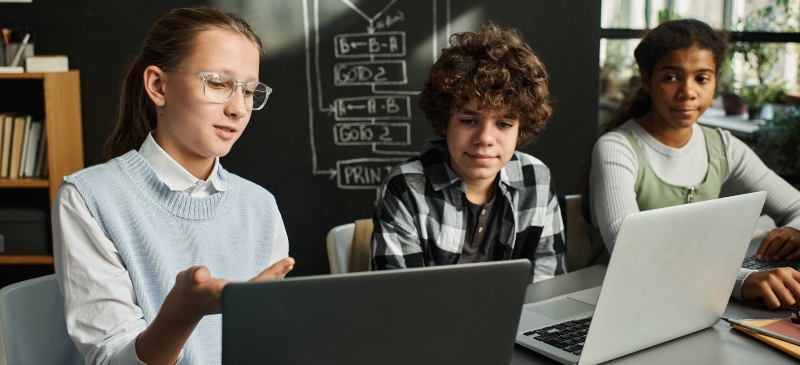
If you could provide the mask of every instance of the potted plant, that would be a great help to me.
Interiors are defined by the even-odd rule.
[[[605,95],[611,92],[612,86],[616,78],[619,71],[619,66],[614,60],[610,59],[612,57],[607,56],[606,60],[600,68],[600,78],[601,82],[600,87],[600,91],[601,95]]]
[[[628,57],[628,48],[627,41],[623,40],[608,40],[606,48],[606,56],[600,68],[600,95],[613,102],[617,102],[624,98],[626,90],[619,90],[626,88],[618,82],[621,77],[626,75],[632,64],[632,58]]]
[[[741,99],[739,95],[741,91],[739,87],[740,84],[732,66],[731,58],[727,58],[719,68],[716,89],[715,88],[716,93],[722,100],[724,110],[726,115],[742,115],[747,113],[747,106]]]
[[[782,84],[778,83],[772,85],[766,84],[762,84],[747,86],[742,89],[739,95],[741,99],[747,106],[747,110],[749,115],[749,119],[753,120],[758,119],[769,119],[773,117],[772,104],[781,103],[785,102],[785,92]],[[768,105],[770,109],[763,110]]]
[[[796,89],[794,90],[786,93],[786,101],[787,105],[792,106],[792,105],[796,106],[800,106],[800,86],[794,88]]]
[[[800,107],[792,106],[783,114],[773,119],[767,120],[761,125],[756,133],[756,143],[753,149],[761,158],[764,163],[794,186],[800,186]]]
[[[792,93],[788,93],[786,94],[787,104],[789,105],[800,106],[800,92],[794,92]]]

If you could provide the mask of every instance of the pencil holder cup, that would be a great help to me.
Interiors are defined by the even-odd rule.
[[[22,44],[20,43],[10,43],[5,45],[5,53],[3,59],[2,57],[3,66],[10,66],[17,52]],[[23,53],[20,57],[18,64],[15,66],[24,66],[25,58],[28,56],[34,56],[34,44],[30,43],[24,45]]]

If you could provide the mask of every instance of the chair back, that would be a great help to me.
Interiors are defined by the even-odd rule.
[[[355,226],[354,222],[337,226],[330,230],[327,236],[326,243],[328,254],[330,269],[332,274],[343,273],[349,272],[347,270],[350,249],[352,242]]]
[[[56,275],[54,274],[9,285],[0,290],[0,365],[19,365],[58,364],[73,365],[84,364],[84,359],[75,346],[67,332],[64,314],[63,298],[57,284]]]
[[[592,253],[592,243],[589,234],[588,227],[581,213],[581,194],[559,196],[559,201],[565,228],[565,244],[566,248],[565,259],[567,271],[574,271],[590,265],[590,257]]]
[[[328,233],[327,240],[327,247],[329,259],[329,263],[332,274],[341,273],[366,271],[370,271],[370,261],[371,257],[370,248],[372,238],[373,226],[372,219],[361,219],[350,223],[335,227]]]

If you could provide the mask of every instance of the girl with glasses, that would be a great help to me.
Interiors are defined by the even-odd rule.
[[[263,52],[261,40],[241,17],[206,7],[175,9],[156,22],[144,42],[142,51],[131,63],[122,84],[118,124],[105,146],[106,162],[66,177],[52,209],[56,272],[64,300],[68,332],[88,363],[145,364],[209,364],[221,362],[221,316],[208,316],[219,313],[222,288],[229,282],[283,278],[293,268],[294,260],[288,256],[288,239],[274,197],[266,190],[223,169],[218,158],[227,154],[246,127],[253,111],[262,108],[271,89],[258,81],[260,59]]]
[[[728,46],[728,35],[696,20],[685,19],[663,23],[646,34],[635,50],[635,57],[642,76],[641,87],[617,112],[606,125],[592,152],[588,195],[583,199],[591,202],[591,223],[600,230],[595,236],[611,253],[619,229],[626,215],[635,212],[717,198],[723,193],[733,195],[762,190],[769,193],[763,211],[771,216],[779,227],[765,237],[756,256],[758,260],[800,260],[800,193],[766,166],[748,146],[727,131],[699,126],[697,120],[711,106],[719,71]],[[735,298],[747,300],[760,298],[771,308],[795,306],[800,295],[800,273],[789,267],[762,271],[741,269],[732,294]]]

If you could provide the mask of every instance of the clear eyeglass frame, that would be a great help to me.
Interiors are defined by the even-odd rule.
[[[224,73],[214,72],[201,72],[187,71],[170,67],[162,68],[167,72],[176,72],[199,77],[203,79],[203,95],[209,100],[215,103],[223,104],[226,103],[232,99],[236,92],[237,88],[241,87],[245,91],[249,85],[255,84],[255,90],[260,86],[262,86],[266,95],[260,105],[252,105],[254,100],[252,97],[248,104],[247,96],[244,96],[246,107],[251,110],[261,110],[264,106],[273,90],[271,87],[261,82],[240,82],[230,75]],[[222,100],[215,99],[208,95],[206,88],[211,77],[224,76],[232,80],[232,86],[228,91],[228,95]]]

